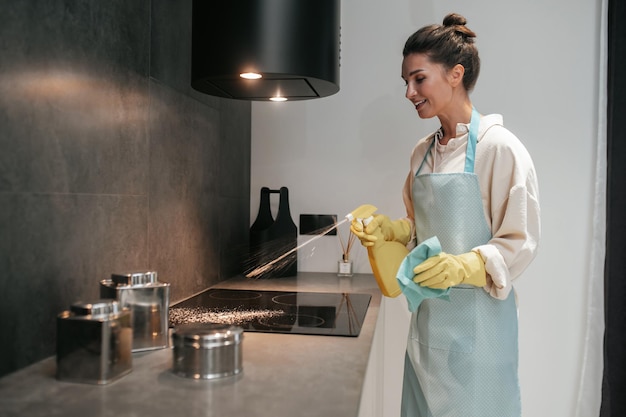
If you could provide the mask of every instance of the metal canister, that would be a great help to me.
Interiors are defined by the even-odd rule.
[[[57,370],[56,375],[59,380],[103,385],[112,382],[132,371],[132,356],[131,352],[132,342],[131,314],[129,310],[121,308],[118,302],[113,300],[98,300],[93,302],[77,302],[71,305],[70,309],[61,313],[57,317]]]
[[[160,349],[168,346],[169,337],[168,333],[169,327],[169,299],[170,283],[158,282],[157,273],[153,271],[141,272],[118,274],[113,274],[110,279],[100,281],[100,297],[118,300],[122,307],[130,308],[132,315],[133,337],[132,352]]]
[[[212,379],[236,375],[242,372],[242,349],[243,329],[238,326],[224,324],[202,323],[188,323],[178,325],[174,328],[172,336],[173,342],[173,372],[177,375],[188,378],[197,379]]]

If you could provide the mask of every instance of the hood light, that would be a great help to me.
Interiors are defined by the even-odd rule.
[[[242,78],[251,80],[260,79],[262,78],[262,75],[259,73],[251,72],[247,72],[245,73],[241,73],[240,76]]]
[[[270,97],[269,100],[275,102],[282,102],[287,101],[287,99],[286,97],[278,96],[273,96],[275,97]]]

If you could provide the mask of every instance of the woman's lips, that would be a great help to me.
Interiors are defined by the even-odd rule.
[[[423,105],[426,101],[426,99],[419,101],[414,103],[416,110],[420,110],[418,109],[423,106]]]

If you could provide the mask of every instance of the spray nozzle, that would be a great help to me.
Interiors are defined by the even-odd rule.
[[[354,210],[345,216],[347,220],[351,222],[356,219],[362,222],[362,224],[366,226],[368,224],[373,220],[373,215],[378,208],[370,204],[365,204],[358,207]]]

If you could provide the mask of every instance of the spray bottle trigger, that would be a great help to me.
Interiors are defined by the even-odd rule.
[[[373,216],[369,216],[368,218],[363,219],[359,219],[363,225],[363,226],[367,226],[368,225],[372,222],[374,218]]]

